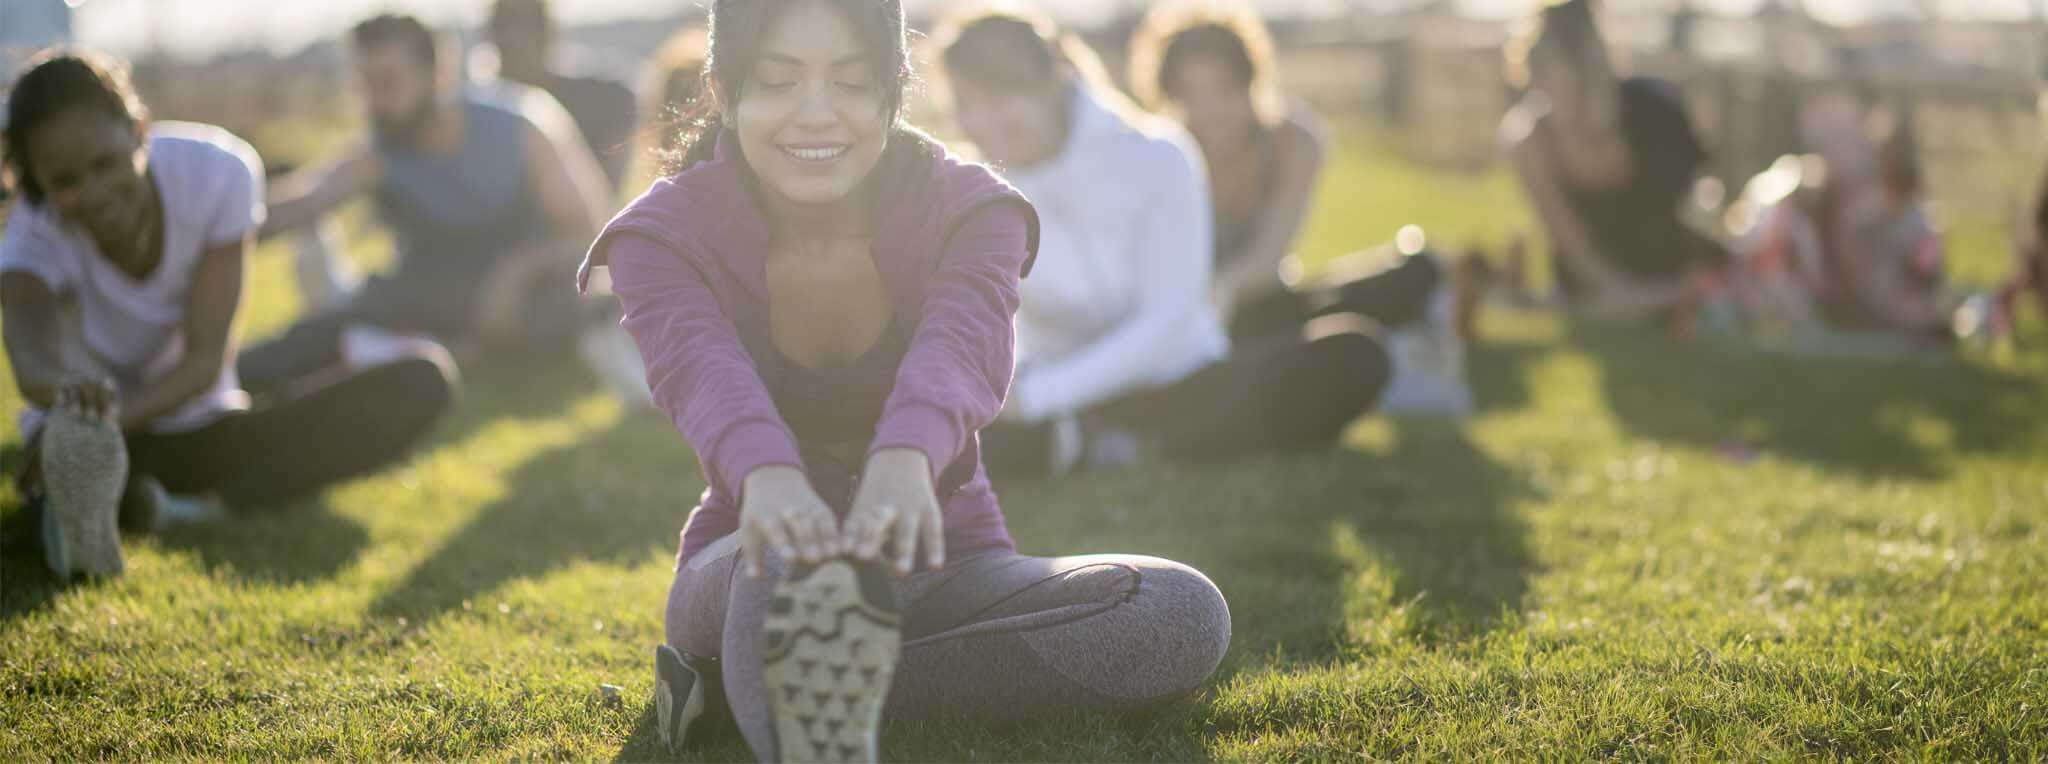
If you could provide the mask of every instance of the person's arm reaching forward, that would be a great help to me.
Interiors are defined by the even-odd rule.
[[[926,288],[922,321],[897,373],[896,382],[877,426],[859,492],[841,532],[841,548],[866,559],[878,559],[885,545],[892,547],[892,563],[899,574],[909,574],[916,565],[915,550],[922,545],[925,565],[935,569],[944,565],[944,527],[934,481],[952,464],[979,430],[994,421],[1010,383],[1014,359],[1014,316],[1019,303],[1018,283],[1029,256],[1028,211],[1020,201],[987,205],[959,226],[948,241],[946,255]]]
[[[350,148],[328,163],[299,171],[274,184],[268,204],[268,214],[257,238],[264,239],[309,228],[337,207],[371,190],[382,180],[383,162],[369,145],[362,144]]]

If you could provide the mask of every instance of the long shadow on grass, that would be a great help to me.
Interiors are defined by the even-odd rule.
[[[1485,342],[1471,346],[1467,354],[1467,374],[1473,389],[1476,407],[1484,411],[1521,409],[1529,405],[1531,398],[1524,369],[1530,361],[1553,352],[1554,347],[1533,344]]]
[[[1523,477],[1478,449],[1458,423],[1438,420],[1394,419],[1395,442],[1384,454],[1347,451],[1319,457],[1291,459],[1264,484],[1265,499],[1251,518],[1266,525],[1242,531],[1235,561],[1212,575],[1230,597],[1237,629],[1235,652],[1314,661],[1330,659],[1367,637],[1361,631],[1397,607],[1406,611],[1399,630],[1404,637],[1434,642],[1468,639],[1498,626],[1502,615],[1520,608],[1535,566],[1514,504],[1532,494]],[[1233,576],[1249,586],[1240,594],[1233,594]]]
[[[570,352],[540,353],[505,359],[464,369],[457,407],[421,448],[426,449],[465,441],[498,418],[537,418],[557,415],[574,400],[593,391],[597,385],[587,370]]]
[[[1631,432],[1643,437],[1684,442],[1707,448],[1738,444],[1754,447],[1765,455],[1861,476],[1929,480],[1947,475],[1953,453],[1989,453],[2035,447],[2048,440],[2048,418],[2040,413],[2048,402],[2048,387],[2043,381],[1963,363],[1941,365],[1790,358],[1700,343],[1678,346],[1654,333],[1624,327],[1578,324],[1571,335],[1602,355],[1604,394],[1612,410]]]
[[[1406,633],[1424,641],[1462,640],[1496,627],[1504,615],[1520,609],[1535,565],[1527,544],[1527,529],[1513,505],[1536,494],[1521,475],[1480,450],[1460,424],[1446,420],[1403,419],[1393,421],[1396,441],[1384,456],[1359,455],[1359,473],[1376,473],[1374,503],[1335,515],[1329,525],[1331,553],[1345,563],[1354,577],[1345,588],[1347,626],[1392,604],[1407,607]],[[1391,567],[1390,591],[1377,585],[1369,568],[1382,561]],[[1359,557],[1354,538],[1367,554]],[[1389,595],[1390,601],[1371,601]]]
[[[173,526],[157,536],[165,546],[196,552],[210,571],[226,571],[241,578],[284,583],[303,583],[332,577],[356,558],[369,541],[366,530],[354,521],[335,512],[328,499],[322,498],[273,509],[234,513],[225,518],[202,524]]]
[[[636,564],[658,550],[674,550],[678,531],[701,490],[693,458],[661,416],[629,414],[620,423],[580,441],[536,456],[507,479],[505,498],[485,509],[399,584],[376,601],[373,612],[424,621],[457,607],[474,595],[578,561]]]
[[[0,626],[33,614],[50,606],[71,584],[57,579],[50,573],[41,554],[34,519],[26,507],[16,504],[0,512]]]
[[[1237,465],[1148,467],[1135,473],[1061,481],[1028,481],[1000,487],[1010,524],[1024,553],[1050,555],[1102,552],[1154,553],[1204,570],[1222,589],[1232,608],[1235,632],[1226,671],[1246,660],[1327,660],[1342,652],[1360,621],[1408,603],[1407,628],[1419,639],[1461,639],[1493,628],[1501,614],[1520,607],[1534,564],[1514,504],[1532,493],[1520,475],[1477,448],[1456,422],[1395,420],[1395,441],[1387,452],[1336,451],[1287,455]],[[1383,579],[1386,591],[1361,591],[1357,579],[1362,573]]]

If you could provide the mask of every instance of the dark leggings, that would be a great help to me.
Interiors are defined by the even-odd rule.
[[[1106,713],[1131,710],[1174,698],[1198,688],[1215,670],[1229,644],[1231,625],[1227,604],[1213,583],[1192,568],[1163,559],[1126,554],[1044,558],[1002,553],[962,560],[899,580],[895,594],[903,615],[903,647],[884,713],[892,720],[952,719],[1004,722],[1074,713]],[[665,612],[668,644],[698,656],[721,656],[721,673],[734,718],[753,750],[764,762],[777,759],[762,676],[761,638],[774,584],[786,567],[772,555],[760,578],[739,571],[738,537],[726,536],[680,562]]]
[[[286,391],[311,376],[326,372],[340,363],[342,336],[350,326],[370,326],[394,332],[427,334],[445,343],[467,336],[487,263],[476,268],[420,267],[366,280],[362,288],[344,304],[296,322],[281,335],[244,351],[236,362],[243,386],[253,394],[267,395]],[[578,300],[566,275],[559,279],[542,278],[528,303],[526,341],[528,349],[567,345],[581,322],[586,306]]]
[[[1392,264],[1363,276],[1336,283],[1276,291],[1241,306],[1232,318],[1230,330],[1234,342],[1254,343],[1292,332],[1315,318],[1343,314],[1363,317],[1386,329],[1397,329],[1423,320],[1432,296],[1445,279],[1443,268],[1437,257],[1427,251],[1411,256],[1403,256]],[[1334,270],[1369,270],[1370,266],[1350,266],[1341,260]],[[1376,253],[1368,252],[1350,256],[1354,258],[1373,257]]]
[[[1420,321],[1443,276],[1434,256],[1402,257],[1393,267],[1346,282],[1275,294],[1246,305],[1234,318],[1231,328],[1237,352],[1171,384],[1132,392],[1102,403],[1080,415],[1086,425],[1122,428],[1135,432],[1171,461],[1225,461],[1273,452],[1327,447],[1377,400],[1392,374],[1391,360],[1376,333]],[[983,457],[993,472],[1014,475],[1044,471],[1051,462],[1051,423],[999,426],[982,431]]]
[[[266,507],[302,498],[327,485],[368,472],[398,459],[423,437],[450,404],[452,387],[445,369],[430,360],[410,359],[363,371],[302,395],[231,415],[199,429],[171,434],[130,434],[126,439],[132,474],[154,476],[170,493],[216,494],[232,508]]]

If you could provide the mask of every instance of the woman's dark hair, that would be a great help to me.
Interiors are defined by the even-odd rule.
[[[350,30],[350,39],[355,48],[362,49],[391,44],[400,44],[413,53],[421,63],[430,69],[435,68],[438,58],[438,40],[435,33],[423,22],[416,17],[402,14],[384,13],[359,22]]]
[[[1161,4],[1154,7],[1134,33],[1130,49],[1129,80],[1141,103],[1154,111],[1164,110],[1178,95],[1180,73],[1189,60],[1212,58],[1225,62],[1237,74],[1240,82],[1253,91],[1254,102],[1264,109],[1277,107],[1272,80],[1275,70],[1272,41],[1264,23],[1252,8],[1242,5]]]
[[[1537,67],[1555,64],[1577,67],[1587,52],[1605,52],[1606,44],[1599,25],[1595,0],[1545,0],[1544,4],[1528,25],[1505,45],[1509,77],[1516,85],[1528,85]]]
[[[723,119],[719,110],[733,106],[719,99],[739,99],[757,61],[762,43],[772,21],[790,5],[804,0],[716,0],[711,7],[708,29],[708,52],[703,65],[704,88],[679,128],[680,139],[673,144],[680,149],[663,158],[671,173],[711,158]],[[892,124],[900,115],[912,75],[904,16],[900,0],[814,0],[828,3],[848,16],[865,47],[882,98],[883,113]]]
[[[148,112],[131,85],[127,69],[116,60],[84,51],[54,50],[37,55],[29,64],[29,68],[13,84],[7,107],[7,119],[0,151],[17,189],[30,203],[41,204],[45,195],[34,174],[29,136],[49,120],[74,108],[93,111],[131,126],[140,126],[148,122]]]

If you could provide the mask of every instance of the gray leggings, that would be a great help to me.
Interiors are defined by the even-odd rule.
[[[1217,667],[1229,643],[1231,621],[1222,593],[1198,570],[1164,559],[1130,555],[1100,555],[1048,558],[995,554],[960,561],[898,581],[895,594],[903,613],[903,648],[884,714],[898,720],[953,718],[1005,722],[1069,712],[1096,713],[1132,710],[1196,690]],[[701,656],[721,656],[724,684],[735,719],[753,750],[764,760],[775,759],[760,653],[762,630],[774,583],[786,567],[771,555],[767,574],[756,578],[739,573],[737,536],[726,536],[678,566],[666,613],[667,641],[678,650]]]

